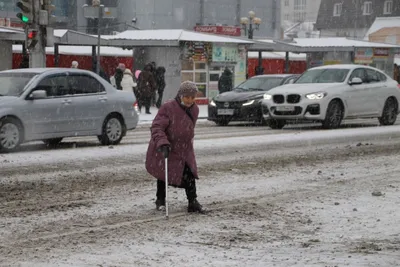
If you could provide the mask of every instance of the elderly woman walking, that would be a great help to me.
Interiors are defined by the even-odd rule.
[[[204,210],[197,200],[196,183],[196,179],[198,179],[197,168],[193,144],[194,136],[194,130],[199,114],[199,108],[194,102],[198,89],[194,83],[186,81],[182,83],[175,99],[167,102],[161,106],[152,124],[151,131],[151,139],[148,148],[146,159],[146,168],[149,173],[157,179],[156,207],[159,211],[165,208],[165,171],[164,160],[168,157],[168,185],[185,189],[188,202],[188,212],[196,212],[203,213]]]

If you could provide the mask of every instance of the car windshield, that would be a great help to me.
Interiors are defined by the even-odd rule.
[[[346,69],[335,69],[331,68],[329,69],[312,69],[307,71],[294,82],[297,83],[340,83],[344,82],[350,70]]]
[[[0,97],[3,96],[20,96],[24,90],[25,87],[28,83],[36,74],[34,73],[0,73]]]
[[[275,87],[279,86],[283,79],[284,78],[278,77],[256,77],[247,80],[235,88],[235,90],[246,91],[267,91]]]

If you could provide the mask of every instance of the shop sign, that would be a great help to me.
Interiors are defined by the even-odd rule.
[[[237,62],[235,66],[234,81],[234,85],[236,86],[245,81],[246,79],[246,70],[247,72],[246,63],[247,62],[246,59],[247,51],[245,46],[240,45],[239,47],[238,45],[238,58]]]
[[[212,59],[213,62],[237,62],[238,54],[238,48],[235,46],[224,46],[217,44],[213,44]]]
[[[371,64],[373,61],[374,52],[372,48],[359,48],[355,50],[355,54],[354,63],[359,64]]]
[[[211,52],[211,45],[210,43],[198,42],[186,42],[185,44],[184,51],[184,55],[185,59],[188,59],[199,62],[208,62]]]
[[[11,22],[10,18],[0,18],[0,26],[5,27],[11,27]]]
[[[24,24],[22,23],[15,22],[13,21],[9,18],[0,18],[0,26],[3,27],[21,28],[25,27],[24,26]]]
[[[389,57],[390,52],[389,48],[374,48],[374,57],[383,58],[385,58]]]
[[[241,36],[241,29],[240,27],[230,26],[217,26],[212,25],[208,26],[205,25],[201,26],[195,26],[193,31],[200,32],[215,34],[232,36]]]

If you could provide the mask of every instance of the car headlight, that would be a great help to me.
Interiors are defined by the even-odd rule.
[[[215,104],[214,100],[210,100],[212,101],[208,104],[215,107],[216,106],[216,102]]]
[[[268,94],[264,94],[263,97],[265,100],[270,100],[272,97],[272,95]]]
[[[252,105],[255,101],[256,100],[251,100],[242,104],[243,106],[247,106]]]
[[[306,97],[306,98],[312,100],[319,100],[325,97],[328,94],[325,92],[318,92],[316,93],[307,94]]]

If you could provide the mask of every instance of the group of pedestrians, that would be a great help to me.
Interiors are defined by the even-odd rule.
[[[140,113],[144,105],[146,114],[150,114],[150,107],[154,105],[160,108],[164,91],[166,85],[165,80],[165,68],[160,66],[156,68],[154,63],[147,63],[143,70],[137,70],[134,76],[131,70],[127,68],[124,64],[120,63],[116,69],[114,76],[111,77],[111,84],[119,90],[130,91],[134,93],[138,101],[139,112],[140,110]],[[158,94],[158,99],[155,101],[156,93]]]

